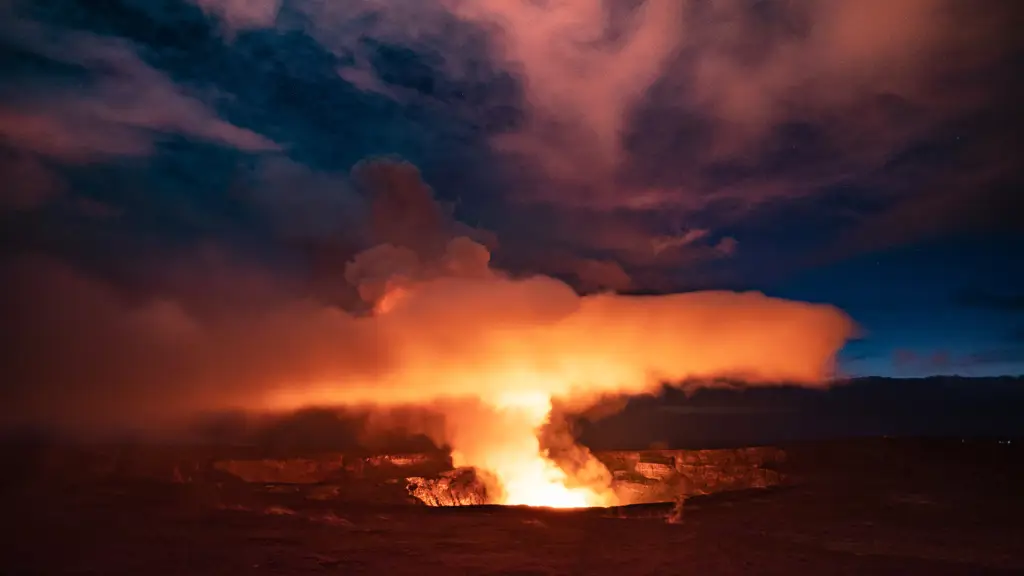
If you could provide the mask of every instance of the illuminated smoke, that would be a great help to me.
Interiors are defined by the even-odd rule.
[[[345,278],[365,302],[362,314],[313,300],[287,282],[213,253],[187,265],[166,262],[161,290],[142,297],[46,257],[25,257],[5,262],[6,293],[0,301],[9,337],[0,371],[13,385],[5,391],[2,416],[6,424],[41,424],[73,431],[170,428],[201,412],[235,409],[253,412],[286,412],[309,406],[430,407],[445,414],[444,428],[431,430],[435,443],[452,447],[455,465],[476,467],[495,480],[488,491],[494,502],[562,506],[614,504],[608,472],[556,422],[548,422],[552,407],[582,410],[609,396],[643,394],[680,380],[730,378],[752,385],[781,382],[822,386],[831,374],[834,356],[854,329],[851,321],[834,307],[781,300],[756,293],[702,292],[643,297],[608,294],[580,296],[566,283],[546,276],[514,277],[489,267],[490,250],[469,238],[446,233],[443,219],[410,237],[408,228],[379,227],[373,237],[386,241],[352,256],[344,270]],[[384,188],[404,187],[416,206],[429,191],[408,164],[373,166],[387,176]],[[390,223],[389,209],[380,208],[377,219]]]
[[[755,293],[706,292],[648,297],[633,297],[607,294],[579,297],[567,285],[547,277],[512,279],[487,268],[487,249],[464,238],[453,239],[437,266],[416,267],[415,254],[392,246],[375,248],[354,259],[349,279],[359,283],[360,293],[374,298],[375,315],[354,321],[353,330],[380,337],[392,353],[387,370],[367,378],[341,377],[314,382],[294,382],[266,396],[267,407],[290,410],[304,405],[363,404],[431,404],[441,400],[477,399],[480,404],[470,409],[453,402],[445,408],[448,424],[445,440],[453,449],[455,464],[482,468],[499,478],[502,503],[575,506],[612,504],[607,473],[584,449],[572,455],[573,478],[542,455],[539,432],[547,421],[555,399],[567,399],[580,408],[611,394],[640,394],[655,391],[663,382],[730,377],[752,384],[786,382],[819,385],[831,374],[833,356],[851,332],[851,322],[835,308],[774,299]],[[396,272],[390,278],[380,275],[389,266]],[[372,271],[360,278],[359,270]]]

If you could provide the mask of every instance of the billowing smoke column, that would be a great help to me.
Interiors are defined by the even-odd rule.
[[[703,292],[644,297],[607,294],[580,296],[564,282],[545,276],[515,277],[491,268],[489,250],[439,218],[422,218],[433,201],[413,166],[383,162],[367,166],[361,177],[375,183],[370,247],[349,258],[343,275],[364,304],[346,309],[315,298],[277,278],[212,253],[187,265],[165,264],[158,290],[139,294],[46,257],[28,256],[4,261],[5,294],[0,298],[7,336],[0,371],[8,383],[0,414],[5,424],[43,424],[71,430],[170,427],[201,412],[230,409],[282,412],[308,406],[426,406],[444,412],[445,426],[432,439],[452,448],[455,465],[476,467],[493,481],[487,493],[497,503],[565,506],[614,504],[607,471],[563,429],[547,424],[553,405],[581,410],[607,396],[649,393],[669,381],[728,378],[752,384],[781,382],[820,385],[830,376],[834,355],[853,331],[852,321],[834,307],[779,300],[756,293]],[[546,449],[557,446],[557,466]]]
[[[294,383],[264,396],[270,408],[292,408],[312,404],[417,404],[450,400],[444,409],[449,425],[445,440],[453,448],[456,465],[476,466],[499,479],[494,491],[501,503],[576,506],[611,504],[607,473],[582,449],[572,469],[583,472],[573,479],[544,456],[537,436],[557,398],[582,408],[606,395],[648,393],[665,383],[693,378],[733,377],[749,383],[770,382],[821,383],[829,374],[834,355],[850,333],[852,323],[835,308],[769,298],[757,293],[706,292],[649,297],[633,297],[607,294],[579,297],[568,285],[545,276],[513,280],[489,269],[487,249],[465,238],[452,239],[436,268],[418,269],[413,251],[382,245],[354,259],[348,271],[363,295],[375,303],[374,316],[352,321],[353,331],[381,340],[393,355],[388,370],[369,377]],[[480,402],[471,408],[458,402],[470,398]]]

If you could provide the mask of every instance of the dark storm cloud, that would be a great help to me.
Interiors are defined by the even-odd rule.
[[[8,120],[0,128],[4,174],[18,179],[2,193],[5,210],[38,212],[11,221],[9,249],[42,250],[83,263],[98,259],[138,261],[155,242],[162,253],[211,242],[249,253],[275,251],[274,238],[317,258],[342,246],[340,263],[373,240],[363,220],[372,212],[380,225],[413,199],[401,198],[384,208],[370,206],[350,171],[358,161],[383,152],[413,159],[448,190],[466,186],[485,166],[486,146],[474,145],[475,119],[488,124],[491,104],[501,105],[501,95],[468,112],[437,100],[416,110],[355,85],[338,72],[352,57],[330,51],[304,32],[266,29],[257,14],[237,15],[237,9],[251,10],[255,5],[247,2],[221,9],[211,2],[198,6],[184,2],[117,2],[95,11],[90,3],[70,3],[60,10],[32,3],[6,4],[2,51],[11,83],[0,94],[0,112]],[[375,49],[380,70],[390,65],[396,83],[416,67],[416,62],[388,62],[388,47],[378,42]],[[458,90],[475,97],[495,87],[482,80],[444,87],[442,76],[435,77],[438,90]],[[101,227],[84,216],[100,213],[119,217]],[[436,210],[432,191],[420,202]],[[436,226],[454,227],[448,214]],[[419,187],[419,170],[410,168]],[[69,221],[76,231],[70,243]]]
[[[278,146],[263,136],[225,121],[199,100],[186,93],[169,78],[140,59],[132,45],[119,39],[99,37],[91,33],[54,29],[23,21],[7,20],[8,39],[20,49],[33,51],[41,57],[92,72],[87,83],[65,82],[61,88],[21,77],[17,91],[6,93],[0,113],[0,137],[9,146],[71,163],[80,163],[110,158],[150,154],[160,134],[178,134],[218,143],[242,150],[255,152],[277,150]]]
[[[991,2],[983,12],[949,0],[868,1],[572,2],[358,0],[341,4],[316,0],[119,0],[98,8],[83,0],[54,5],[19,1],[5,4],[2,51],[8,87],[0,91],[0,138],[11,153],[0,162],[3,172],[21,175],[2,203],[21,213],[51,204],[105,206],[121,220],[125,243],[141,228],[186,245],[200,237],[252,251],[280,241],[329,262],[367,239],[358,221],[368,212],[350,170],[368,156],[397,155],[415,164],[437,199],[451,205],[445,218],[498,233],[503,241],[494,258],[516,267],[572,277],[579,287],[651,290],[761,278],[815,261],[997,222],[1013,228],[1017,171],[1010,156],[1020,83],[1012,71],[1021,54],[1013,39],[1020,13],[1011,2]]]
[[[667,240],[660,230],[684,222],[670,242],[683,242],[691,229],[704,229],[739,240],[737,255],[762,237],[737,234],[787,206],[803,204],[833,222],[820,228],[823,237],[801,243],[829,247],[838,230],[839,245],[823,251],[830,257],[907,242],[1004,218],[1014,200],[1005,192],[1016,176],[1000,142],[1012,138],[1020,85],[1011,71],[1020,54],[1012,34],[1020,15],[1012,3],[998,2],[985,11],[971,11],[954,2],[751,2],[684,3],[655,0],[628,4],[626,3],[453,2],[438,15],[423,7],[414,20],[379,8],[389,34],[445,55],[445,48],[428,33],[452,14],[495,31],[496,57],[517,73],[524,87],[524,122],[490,136],[489,142],[507,158],[517,158],[541,172],[504,191],[505,202],[521,205],[525,220],[543,215],[538,203],[555,207],[561,224],[593,220],[569,242],[603,250],[604,221],[593,212],[604,212],[623,222],[646,220],[643,244]],[[789,217],[763,225],[770,235],[792,228]],[[603,253],[629,268],[629,255]],[[700,269],[708,259],[690,258],[685,266]],[[856,191],[854,203],[836,190]]]
[[[1002,56],[1012,25],[999,20],[1010,4],[993,5],[990,13],[965,12],[956,3],[927,0],[900,2],[746,2],[684,3],[653,0],[620,17],[626,31],[613,41],[603,38],[610,26],[601,3],[539,4],[497,1],[458,3],[455,13],[499,27],[504,57],[522,68],[533,123],[516,146],[542,152],[545,161],[584,179],[636,159],[629,156],[651,156],[664,174],[648,191],[634,188],[648,176],[639,173],[631,189],[538,191],[548,200],[565,203],[602,201],[617,206],[657,205],[691,207],[735,198],[747,204],[808,193],[850,171],[877,168],[903,152],[931,130],[964,113],[981,109],[989,96],[955,83]],[[633,154],[623,148],[623,137],[636,132]]]
[[[28,211],[43,207],[62,193],[63,181],[47,166],[43,160],[30,153],[8,147],[0,147],[0,173],[5,175],[6,180],[4,193],[0,195],[0,210]]]

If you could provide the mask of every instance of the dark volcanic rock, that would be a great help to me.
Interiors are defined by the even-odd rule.
[[[450,459],[434,454],[388,454],[365,457],[348,456],[336,452],[299,458],[274,459],[270,458],[252,459],[234,459],[213,462],[214,469],[227,473],[246,482],[265,483],[314,484],[338,480],[376,480],[399,479],[414,475],[434,476],[451,469]]]
[[[775,447],[751,447],[736,449],[708,450],[668,450],[599,452],[594,455],[605,464],[613,474],[612,487],[623,504],[669,502],[681,497],[774,486],[780,484],[783,479],[774,469],[785,460],[785,452]]]
[[[349,458],[346,468],[351,477],[369,479],[395,479],[413,476],[424,476],[429,477],[436,476],[453,468],[450,457],[446,454],[438,453],[420,453],[418,454],[391,454],[377,455],[364,458]]]
[[[461,468],[443,473],[438,478],[408,477],[408,490],[412,496],[429,506],[456,506],[479,505],[487,503],[487,490],[473,468]]]
[[[316,458],[237,460],[218,461],[213,463],[215,469],[229,474],[246,482],[262,483],[313,484],[325,482],[339,474],[344,468],[345,457],[339,454],[331,454]]]
[[[219,457],[218,449],[206,447],[145,445],[106,446],[52,446],[39,446],[31,459],[31,473],[38,478],[63,482],[142,481],[184,483],[206,482],[214,480],[210,474],[217,475],[210,464]]]
[[[169,483],[273,485],[292,485],[309,500],[365,501],[371,503],[395,503],[410,498],[431,506],[481,505],[487,501],[484,485],[472,472],[453,470],[450,457],[443,453],[393,454],[366,456],[331,453],[290,458],[262,458],[246,448],[141,446],[54,448],[44,450],[34,458],[37,477],[68,482],[147,481]],[[612,488],[623,504],[669,502],[690,496],[774,486],[784,481],[777,469],[785,459],[784,451],[771,447],[718,450],[664,450],[595,452],[595,456],[607,466],[613,477]]]

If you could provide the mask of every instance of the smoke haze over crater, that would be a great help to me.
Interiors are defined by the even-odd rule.
[[[0,369],[10,386],[3,403],[5,425],[41,427],[80,436],[128,431],[166,434],[206,414],[227,411],[285,413],[317,406],[399,408],[420,406],[441,412],[445,424],[430,435],[438,446],[450,446],[456,466],[473,466],[492,479],[488,497],[495,503],[562,506],[609,505],[617,501],[606,470],[583,449],[566,450],[575,444],[567,429],[539,436],[557,400],[585,408],[607,396],[650,393],[665,383],[697,378],[735,377],[749,384],[789,382],[820,386],[832,373],[835,355],[853,331],[852,322],[837,308],[769,298],[757,293],[702,292],[656,296],[580,295],[564,282],[545,276],[514,277],[491,267],[488,248],[464,236],[453,236],[439,248],[399,229],[394,241],[353,254],[344,276],[364,305],[346,309],[315,297],[264,272],[215,257],[180,267],[147,294],[132,296],[53,258],[24,256],[5,263],[9,289],[1,306],[11,336]],[[397,187],[426,196],[411,199],[411,206],[430,205],[429,190],[406,163],[378,162],[367,167],[385,198]],[[428,223],[420,232],[435,241],[445,235],[443,218]],[[559,466],[547,457],[554,438],[561,445]],[[397,232],[387,219],[376,222],[378,233]]]
[[[582,405],[608,394],[637,394],[654,390],[663,383],[691,378],[738,377],[751,383],[787,381],[817,385],[830,376],[835,353],[852,333],[852,321],[833,307],[780,300],[753,293],[707,292],[648,297],[601,294],[582,297],[560,281],[545,276],[513,277],[489,266],[489,250],[466,237],[453,236],[435,256],[392,244],[378,245],[351,257],[345,274],[373,314],[344,309],[306,295],[300,286],[216,253],[166,265],[162,283],[146,294],[134,294],[58,260],[38,255],[7,260],[3,266],[8,288],[3,299],[9,341],[2,367],[7,383],[4,411],[6,423],[41,424],[67,430],[112,430],[177,424],[199,413],[219,410],[288,411],[311,405],[433,405],[439,402],[476,400],[497,405],[536,395],[577,400]],[[403,164],[382,163],[378,169],[406,170]]]

